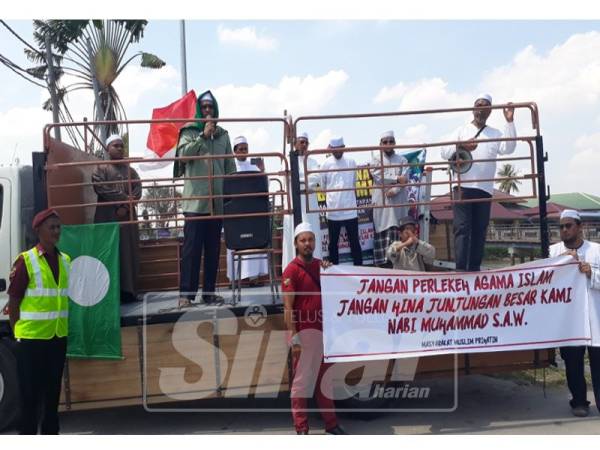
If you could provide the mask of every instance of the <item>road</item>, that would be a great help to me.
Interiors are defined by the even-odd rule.
[[[592,407],[590,416],[584,419],[572,417],[567,403],[568,393],[566,387],[547,387],[545,398],[542,385],[477,375],[460,379],[458,405],[454,412],[397,412],[385,410],[375,416],[362,418],[340,413],[340,423],[352,434],[565,434],[600,434],[600,416],[596,408]],[[290,414],[286,412],[234,412],[200,413],[196,412],[176,413],[148,413],[140,406],[88,411],[66,412],[61,415],[62,434],[293,434]],[[452,402],[452,381],[447,379],[430,381],[431,392],[438,392],[438,400]],[[319,416],[314,413],[311,417],[311,432],[324,433]],[[290,399],[269,400],[268,406],[272,408],[287,408]],[[411,405],[396,399],[390,407],[400,408]],[[594,399],[590,391],[589,398]]]

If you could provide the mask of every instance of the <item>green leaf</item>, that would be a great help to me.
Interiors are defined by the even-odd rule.
[[[117,76],[117,59],[113,50],[107,46],[103,46],[98,51],[94,57],[94,62],[96,70],[96,76],[101,88],[104,88],[110,86]]]
[[[47,69],[47,66],[44,64],[42,65],[26,69],[26,72],[35,78],[42,80],[44,80]]]
[[[166,63],[156,55],[149,53],[143,52],[141,53],[142,57],[141,66],[144,67],[153,68],[155,69],[162,68]]]

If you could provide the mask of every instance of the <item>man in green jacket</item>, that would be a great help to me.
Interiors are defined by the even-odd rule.
[[[182,208],[185,219],[180,281],[180,307],[190,306],[197,294],[202,253],[204,253],[204,261],[202,297],[205,304],[222,302],[222,298],[214,295],[219,264],[222,220],[209,217],[223,215],[223,198],[215,197],[223,194],[223,178],[185,179],[183,193]],[[236,170],[228,132],[217,125],[217,121],[188,123],[181,129],[177,149],[177,157],[232,155],[230,158],[203,159],[176,161],[174,167],[174,176],[197,177],[216,176],[232,173]],[[198,98],[196,118],[219,118],[219,113],[217,101],[209,90]],[[194,198],[208,195],[211,198]]]

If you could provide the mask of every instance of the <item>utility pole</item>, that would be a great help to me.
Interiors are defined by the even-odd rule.
[[[47,35],[45,39],[47,68],[48,72],[47,82],[50,94],[52,107],[53,123],[60,123],[59,114],[59,107],[56,89],[56,81],[54,69],[50,37]],[[54,127],[55,138],[61,142],[61,132],[60,127]]]
[[[180,24],[180,40],[181,62],[181,77],[182,97],[188,92],[187,85],[187,74],[186,51],[185,21],[181,19]]]

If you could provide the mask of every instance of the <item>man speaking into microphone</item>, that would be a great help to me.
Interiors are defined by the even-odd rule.
[[[182,251],[179,307],[190,306],[196,295],[198,289],[201,258],[204,252],[204,261],[202,291],[202,299],[205,304],[222,302],[222,298],[216,296],[215,289],[219,263],[222,220],[209,217],[223,215],[223,198],[214,196],[221,196],[223,192],[223,178],[217,176],[236,172],[236,168],[233,158],[217,158],[213,159],[199,159],[174,162],[174,177],[185,175],[182,208],[185,217],[183,250]],[[180,157],[201,156],[233,155],[228,132],[219,126],[216,121],[196,122],[186,124],[180,132],[176,155]],[[219,118],[219,113],[217,101],[210,91],[206,91],[198,98],[196,118],[201,119]],[[193,177],[205,177],[210,174],[219,178],[205,178],[187,179]],[[209,195],[213,198],[194,198]]]

